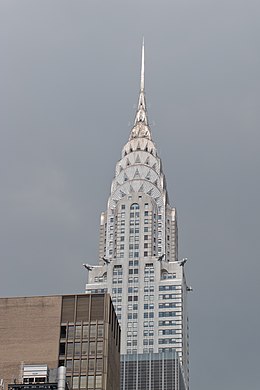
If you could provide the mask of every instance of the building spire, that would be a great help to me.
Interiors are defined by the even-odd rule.
[[[143,39],[142,45],[141,66],[140,92],[139,94],[138,105],[136,115],[134,123],[134,126],[131,133],[130,138],[131,139],[139,137],[144,137],[150,139],[151,139],[150,129],[149,128],[147,114],[146,110],[145,93],[144,89],[145,87],[145,80],[144,75],[145,71],[144,66],[144,37]]]
[[[144,80],[145,82],[144,77],[144,38],[143,36],[142,51],[141,67],[141,78],[140,87],[140,91],[144,92]]]

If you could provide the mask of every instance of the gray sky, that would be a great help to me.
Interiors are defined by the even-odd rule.
[[[260,155],[259,151],[260,75],[260,0],[209,0],[133,1],[2,0],[0,4],[0,181],[1,185],[0,200],[0,296],[31,295],[84,292],[86,275],[81,265],[84,260],[97,263],[99,218],[101,211],[105,210],[116,161],[120,158],[121,148],[127,140],[134,117],[139,85],[141,42],[144,34],[146,42],[146,92],[149,118],[154,138],[163,162],[172,206],[178,207],[180,257],[188,256],[191,262],[187,265],[188,281],[195,288],[189,299],[190,326],[191,390],[232,390],[259,390],[259,337],[260,321],[259,298],[259,229]]]

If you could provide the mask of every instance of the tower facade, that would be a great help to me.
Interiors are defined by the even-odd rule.
[[[188,388],[188,322],[186,310],[186,294],[189,289],[186,284],[183,262],[178,261],[178,234],[176,209],[170,206],[167,192],[166,183],[161,161],[152,138],[148,120],[145,97],[144,68],[144,43],[142,49],[141,74],[140,90],[136,115],[129,139],[122,150],[121,159],[117,162],[106,211],[101,214],[99,252],[100,261],[98,266],[89,266],[89,279],[85,292],[101,292],[106,291],[110,293],[121,327],[121,355],[138,355],[136,361],[144,361],[147,353],[147,361],[163,361],[163,357],[174,355],[183,377],[183,388]],[[135,361],[134,356],[121,358],[122,362]],[[123,384],[122,388],[131,389]],[[165,386],[157,388],[174,388]]]

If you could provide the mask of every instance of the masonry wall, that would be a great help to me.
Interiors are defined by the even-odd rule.
[[[9,383],[14,383],[15,378],[17,382],[21,381],[21,373],[23,364],[47,364],[49,368],[57,368],[58,364],[60,326],[61,306],[61,296],[46,296],[42,297],[0,298],[0,379],[4,378],[5,388],[6,390]]]

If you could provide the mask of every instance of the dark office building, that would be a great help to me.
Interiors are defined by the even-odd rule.
[[[121,355],[121,390],[141,390],[145,389],[154,390],[162,389],[185,390],[185,385],[184,385],[182,368],[177,354],[174,350],[170,352],[143,354],[131,354]]]

